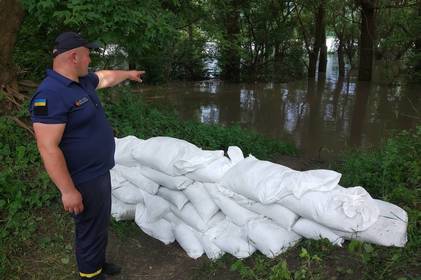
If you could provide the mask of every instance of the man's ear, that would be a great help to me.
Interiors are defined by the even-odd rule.
[[[79,59],[77,52],[72,52],[70,55],[70,56],[72,63],[76,63],[74,64],[78,63]]]

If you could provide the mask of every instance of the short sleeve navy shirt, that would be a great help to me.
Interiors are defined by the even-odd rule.
[[[110,124],[106,118],[104,110],[96,93],[96,88],[99,82],[97,75],[91,72],[86,76],[79,78],[79,83],[71,80],[61,75],[53,70],[47,70],[47,76],[42,82],[33,96],[30,105],[31,118],[33,123],[57,124],[66,124],[65,129],[59,147],[63,152],[71,177],[76,185],[83,183],[102,175],[109,171],[114,165],[114,159],[115,143],[112,129]]]

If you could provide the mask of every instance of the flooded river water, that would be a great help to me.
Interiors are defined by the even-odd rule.
[[[232,84],[215,80],[185,83],[173,83],[162,86],[142,86],[138,92],[149,102],[173,105],[183,119],[194,119],[204,123],[217,123],[225,125],[239,122],[243,127],[251,129],[270,137],[286,140],[295,144],[305,156],[316,158],[332,158],[348,147],[367,147],[378,146],[394,131],[415,128],[416,124],[421,124],[421,85],[406,85],[402,83],[388,81],[365,83],[357,81],[354,75],[338,80],[336,61],[332,57],[329,61],[326,76],[318,81],[311,82],[304,80],[285,83],[252,83]]]

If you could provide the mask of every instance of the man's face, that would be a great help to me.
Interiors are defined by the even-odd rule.
[[[82,47],[77,49],[76,56],[75,55],[76,66],[75,64],[79,77],[86,76],[88,73],[88,67],[91,61],[90,56],[90,51],[89,49],[85,47]]]

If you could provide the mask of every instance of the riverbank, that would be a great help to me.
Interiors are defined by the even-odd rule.
[[[135,135],[141,138],[164,135],[185,139],[206,149],[224,149],[231,145],[239,145],[246,154],[251,153],[259,158],[274,161],[299,170],[313,169],[322,167],[338,170],[344,174],[341,183],[345,186],[363,185],[374,197],[393,202],[405,209],[409,213],[408,243],[405,248],[388,248],[354,241],[345,243],[344,248],[333,247],[325,241],[304,240],[284,254],[272,260],[268,259],[257,253],[243,261],[227,256],[215,262],[210,262],[204,256],[196,261],[188,258],[177,244],[166,246],[147,236],[132,222],[113,223],[111,230],[109,253],[112,260],[125,266],[123,274],[112,279],[202,279],[360,279],[413,279],[421,274],[418,266],[421,247],[419,193],[421,174],[419,154],[421,154],[421,128],[414,133],[403,133],[388,141],[385,146],[378,150],[349,153],[343,156],[341,161],[329,162],[302,158],[292,145],[269,139],[235,126],[229,128],[216,125],[211,126],[190,121],[181,121],[174,112],[168,109],[164,110],[148,106],[139,98],[135,98],[129,93],[122,92],[118,99],[113,99],[112,95],[101,95],[104,106],[117,136]],[[0,236],[0,279],[72,279],[76,278],[73,251],[73,227],[71,218],[62,211],[58,194],[43,170],[34,142],[29,134],[9,119],[0,116],[0,158],[4,164],[0,169],[0,182],[2,189],[0,196],[1,221]],[[19,116],[25,116],[25,111],[21,111]]]

